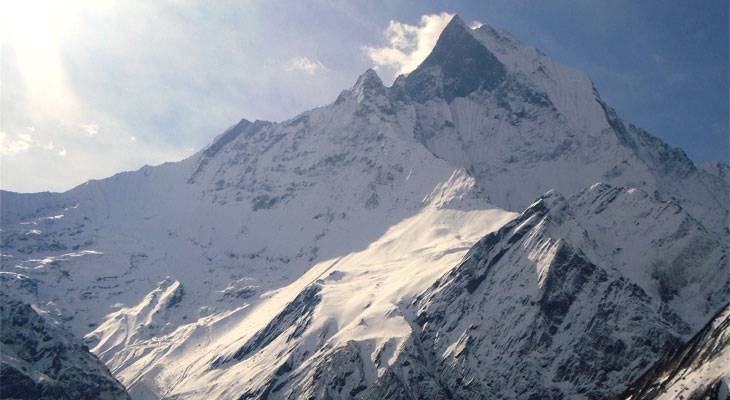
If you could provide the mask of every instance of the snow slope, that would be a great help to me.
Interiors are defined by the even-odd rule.
[[[510,223],[479,241],[469,252],[461,263],[421,295],[413,305],[419,335],[402,360],[411,360],[407,367],[395,368],[376,384],[376,393],[393,390],[392,386],[405,385],[407,393],[417,386],[419,376],[413,377],[411,365],[419,361],[436,391],[436,395],[445,398],[610,398],[624,383],[633,379],[663,353],[676,347],[691,329],[660,297],[642,287],[625,274],[626,270],[600,256],[600,250],[612,246],[612,242],[597,242],[584,227],[585,206],[574,198],[566,199],[551,191],[541,198]],[[728,290],[727,281],[718,294],[726,299]],[[653,224],[652,216],[648,215],[637,224]],[[591,194],[595,201],[601,197],[601,192]],[[429,398],[433,393],[422,392],[420,397]],[[621,209],[621,204],[608,205]],[[418,354],[427,355],[419,360]]]
[[[448,182],[435,190],[425,210],[393,227],[364,251],[319,263],[295,283],[266,296],[266,300],[252,312],[186,326],[165,337],[137,344],[119,352],[106,362],[134,393],[187,398],[379,398],[516,398],[611,397],[656,360],[679,346],[694,331],[693,320],[707,309],[717,309],[730,293],[730,284],[717,254],[698,255],[696,275],[704,280],[706,300],[676,306],[668,296],[664,275],[650,271],[668,266],[657,264],[641,243],[629,247],[624,238],[637,229],[664,254],[682,257],[708,234],[672,203],[659,203],[641,191],[597,184],[567,199],[550,191],[518,216],[495,209],[474,210],[471,201],[442,202],[444,193],[464,192],[473,182],[456,173]],[[674,295],[689,300],[696,293],[690,284],[682,286],[691,293]],[[614,226],[615,239],[605,239],[605,224]],[[91,335],[103,335],[111,330],[103,326]],[[103,339],[94,352],[106,354]],[[471,246],[483,232],[495,231]]]
[[[615,394],[658,358],[700,329],[728,299],[727,165],[698,168],[681,152],[623,121],[600,98],[587,76],[559,64],[502,31],[485,25],[472,31],[456,16],[443,32],[430,56],[414,71],[387,88],[371,69],[332,103],[279,123],[241,120],[191,158],[88,182],[66,193],[20,194],[0,191],[1,280],[4,291],[35,306],[86,341],[136,398],[285,397],[346,398],[409,397],[423,384],[422,396],[473,396],[458,390],[468,382],[480,382],[474,393],[507,397],[529,394],[556,397],[588,393],[597,398]],[[465,294],[456,275],[484,265],[459,260],[481,237],[494,230],[516,238],[513,224],[501,227],[550,189],[558,190],[540,200],[550,206],[518,247],[504,245],[515,262],[514,272],[505,262],[488,269],[506,284]],[[540,308],[540,299],[565,291],[543,286],[555,276],[586,282],[569,289],[566,297],[582,300],[558,321],[549,321],[558,303]],[[472,320],[500,321],[522,315],[506,332],[492,326],[469,327],[451,320],[420,326],[440,310]],[[523,356],[498,369],[476,367],[495,357],[492,342]],[[601,360],[595,373],[581,367],[588,359]],[[501,389],[485,385],[492,379],[514,383]],[[601,320],[595,334],[585,330],[591,319]],[[537,334],[551,339],[536,353]],[[537,385],[539,372],[548,366],[555,369]],[[478,244],[469,254],[495,255]],[[449,310],[453,298],[464,304],[464,310]],[[614,359],[615,346],[625,346],[625,355]],[[641,342],[648,334],[656,343]],[[426,353],[439,348],[438,358]]]
[[[463,199],[444,204],[439,198],[445,188],[443,184],[420,213],[395,225],[366,249],[319,263],[293,284],[274,292],[265,294],[261,305],[246,315],[228,317],[228,321],[205,321],[192,326],[185,326],[168,336],[139,344],[117,354],[106,362],[134,393],[140,385],[145,385],[145,391],[168,395],[183,395],[188,398],[225,397],[248,391],[256,392],[270,383],[280,361],[301,367],[296,371],[308,372],[307,362],[315,363],[311,356],[338,347],[351,340],[362,340],[376,347],[397,347],[400,339],[410,335],[409,323],[400,313],[399,305],[409,303],[415,294],[424,289],[453,265],[484,232],[496,229],[516,215],[493,208],[474,209],[465,205]],[[452,188],[465,182],[458,174],[444,184]],[[109,330],[103,326],[90,335],[102,335]],[[132,366],[128,366],[128,359],[145,355]],[[105,355],[103,339],[95,352]]]
[[[362,107],[355,93],[332,108],[313,110],[283,124],[241,122],[199,154],[183,162],[117,175],[107,180],[91,182],[56,197],[66,207],[48,212],[42,208],[11,224],[17,214],[6,217],[3,231],[4,269],[41,279],[49,286],[47,298],[42,299],[70,312],[64,315],[77,335],[85,334],[120,304],[132,306],[159,288],[157,283],[169,277],[180,282],[185,291],[178,313],[170,316],[172,326],[240,306],[241,295],[261,293],[290,283],[317,262],[363,249],[392,225],[418,212],[425,196],[457,170],[402,135],[397,121],[358,113]],[[5,196],[3,210],[7,215],[13,208],[12,196]],[[65,293],[77,294],[68,299]]]

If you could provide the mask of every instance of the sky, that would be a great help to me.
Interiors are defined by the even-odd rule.
[[[374,66],[385,82],[390,83],[398,73],[408,73],[427,55],[444,25],[455,12],[469,23],[477,21],[504,29],[562,63],[588,72],[602,96],[625,119],[682,149],[695,161],[729,161],[728,95],[728,2],[724,0],[683,1],[631,0],[534,1],[528,0],[418,1],[397,0],[356,2],[325,0],[295,1],[205,1],[0,0],[0,189],[27,192],[67,190],[90,179],[103,178],[122,171],[183,159],[207,145],[218,134],[241,119],[280,121],[331,102],[367,69]]]

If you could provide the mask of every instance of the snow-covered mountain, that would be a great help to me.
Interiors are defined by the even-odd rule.
[[[679,292],[698,290],[714,301],[676,306],[674,295],[691,300],[696,292],[666,296],[673,284],[662,281],[676,259],[668,255],[666,264],[657,264],[653,257],[636,252],[644,247],[628,245],[622,235],[637,229],[661,251],[685,259],[708,234],[673,203],[659,203],[637,189],[623,189],[599,184],[567,199],[551,191],[518,216],[496,210],[477,221],[468,221],[483,213],[430,206],[420,214],[397,225],[366,250],[319,264],[293,284],[275,293],[249,315],[200,323],[115,353],[107,362],[134,391],[141,387],[171,387],[186,398],[225,397],[235,393],[253,398],[410,398],[478,398],[494,396],[512,398],[610,397],[695,331],[695,316],[719,308],[729,292],[724,263],[711,253],[695,264],[700,282],[682,283]],[[610,223],[624,222],[610,215],[633,219],[612,241],[600,236],[606,233],[595,217]],[[455,238],[473,242],[477,232],[494,230],[499,229],[481,239],[466,254]],[[622,214],[632,202],[639,217]],[[470,227],[472,231],[450,232],[446,226]],[[104,340],[95,351],[105,355]],[[94,335],[114,330],[102,326]],[[667,214],[675,216],[670,223],[661,216]],[[634,264],[620,261],[634,258]]]
[[[130,398],[121,384],[111,375],[109,371],[88,349],[81,341],[59,327],[52,324],[41,316],[29,305],[11,298],[4,293],[0,293],[0,345],[2,349],[0,353],[0,398],[7,399],[67,400],[86,399],[111,400],[122,400]]]
[[[690,400],[700,399],[715,400],[727,399],[730,395],[730,372],[727,367],[730,363],[730,304],[719,312],[705,327],[683,346],[666,356],[629,387],[624,396],[626,400],[661,399],[671,399],[684,398]]]
[[[590,79],[584,74],[558,64],[543,55],[536,49],[522,44],[505,32],[484,25],[476,30],[469,30],[459,18],[454,18],[441,35],[432,53],[415,71],[395,81],[393,90],[396,104],[400,98],[406,97],[415,116],[414,136],[439,157],[468,169],[488,192],[493,203],[508,209],[523,209],[539,194],[551,189],[570,194],[598,181],[643,189],[663,200],[676,198],[709,228],[722,231],[727,229],[727,181],[696,167],[681,150],[671,148],[642,130],[624,122],[600,98]]]
[[[89,182],[65,193],[1,194],[3,290],[43,311],[85,340],[135,398],[476,398],[495,396],[505,398],[607,397],[618,394],[656,361],[700,330],[730,296],[728,273],[728,166],[697,167],[681,152],[620,119],[600,98],[587,76],[559,64],[502,31],[484,25],[472,31],[456,16],[443,32],[432,52],[417,69],[386,87],[371,69],[332,103],[280,123],[242,120],[189,159]]]

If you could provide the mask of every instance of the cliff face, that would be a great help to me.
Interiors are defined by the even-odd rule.
[[[635,400],[652,399],[670,399],[683,398],[693,400],[705,399],[720,400],[727,399],[730,395],[728,388],[730,380],[730,372],[727,367],[730,363],[730,306],[725,306],[703,329],[682,346],[669,353],[644,374],[626,390],[622,398]]]
[[[4,294],[0,294],[0,397],[10,399],[85,399],[126,400],[131,399],[122,385],[112,376],[107,368],[77,339],[73,338],[71,334],[56,326],[37,314],[30,305],[12,299]]]

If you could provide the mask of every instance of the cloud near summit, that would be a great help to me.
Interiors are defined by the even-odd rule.
[[[309,75],[313,75],[318,72],[328,70],[318,59],[313,59],[303,56],[291,58],[288,62],[284,67],[286,71],[299,71]]]
[[[394,73],[393,78],[398,75],[408,73],[415,69],[428,55],[434,46],[441,32],[453,17],[455,15],[444,12],[439,14],[423,15],[417,25],[406,24],[392,19],[384,33],[387,44],[381,47],[373,46],[366,46],[364,50],[374,65],[375,69],[381,72],[385,71]]]

